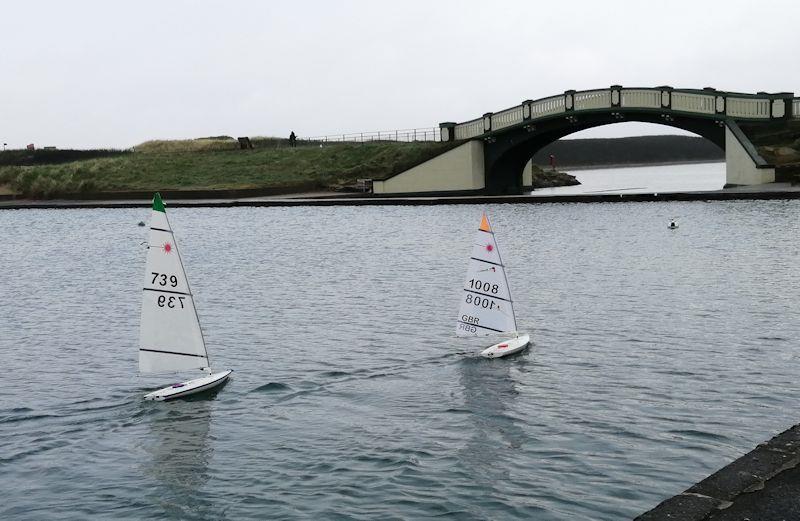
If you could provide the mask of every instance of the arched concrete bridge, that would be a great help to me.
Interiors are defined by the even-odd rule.
[[[666,86],[651,88],[626,88],[616,85],[609,88],[583,91],[570,90],[558,95],[533,101],[527,100],[516,106],[461,123],[440,123],[441,141],[465,141],[461,145],[425,163],[391,178],[374,181],[374,193],[401,193],[466,192],[495,194],[520,193],[529,189],[530,181],[525,168],[535,153],[548,144],[570,134],[598,126],[629,121],[656,123],[683,129],[704,137],[726,151],[727,185],[758,184],[775,181],[774,168],[763,160],[739,127],[741,122],[769,124],[793,118],[800,118],[800,98],[794,98],[793,93],[769,93],[747,94],[718,91],[714,89],[675,89]]]

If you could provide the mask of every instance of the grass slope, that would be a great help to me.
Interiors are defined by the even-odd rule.
[[[329,188],[349,184],[359,178],[378,178],[397,173],[432,157],[451,147],[450,143],[417,142],[413,143],[384,142],[289,148],[256,148],[252,150],[238,150],[226,139],[207,139],[182,142],[149,142],[136,147],[135,152],[117,156],[74,161],[70,163],[0,167],[0,182],[19,194],[29,197],[49,198],[78,193],[87,194],[117,191],[158,190],[272,188]]]

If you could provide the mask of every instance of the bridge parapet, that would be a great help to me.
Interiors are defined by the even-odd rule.
[[[460,140],[469,139],[484,134],[483,123],[483,116],[470,121],[458,124],[455,127],[453,135],[456,140]]]
[[[530,119],[537,119],[565,112],[565,95],[558,95],[534,101],[530,103]]]
[[[524,105],[513,107],[491,115],[491,130],[494,131],[513,125],[523,120]]]
[[[793,93],[765,93],[749,94],[718,91],[712,88],[698,89],[675,89],[667,86],[652,88],[624,88],[615,84],[609,88],[580,91],[567,90],[562,94],[533,101],[527,100],[516,106],[493,113],[486,113],[483,117],[457,124],[447,136],[442,135],[442,140],[460,140],[476,138],[512,127],[529,124],[538,120],[548,119],[568,113],[567,118],[574,118],[582,112],[606,111],[620,109],[630,109],[662,112],[665,116],[672,113],[719,119],[732,118],[737,120],[762,121],[790,118],[800,118],[800,98],[793,98]]]
[[[573,94],[574,103],[573,104],[573,110],[577,111],[582,110],[586,110],[606,108],[611,108],[611,89],[605,89],[603,90],[594,90],[577,92]]]
[[[659,109],[662,105],[662,95],[661,91],[654,89],[623,89],[621,95],[621,106],[628,108],[640,108]]]

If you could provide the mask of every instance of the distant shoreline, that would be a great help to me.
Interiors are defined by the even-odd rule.
[[[655,166],[671,166],[676,165],[699,164],[725,163],[724,159],[719,160],[698,160],[653,162],[631,163],[604,164],[598,165],[578,165],[574,166],[564,165],[556,165],[557,170],[569,173],[570,171],[593,170],[628,168]],[[549,169],[549,166],[536,165],[544,170]]]

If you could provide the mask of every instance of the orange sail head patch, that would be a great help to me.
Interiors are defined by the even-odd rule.
[[[488,219],[485,213],[482,216],[481,223],[479,229],[486,232],[491,232],[491,230]]]

